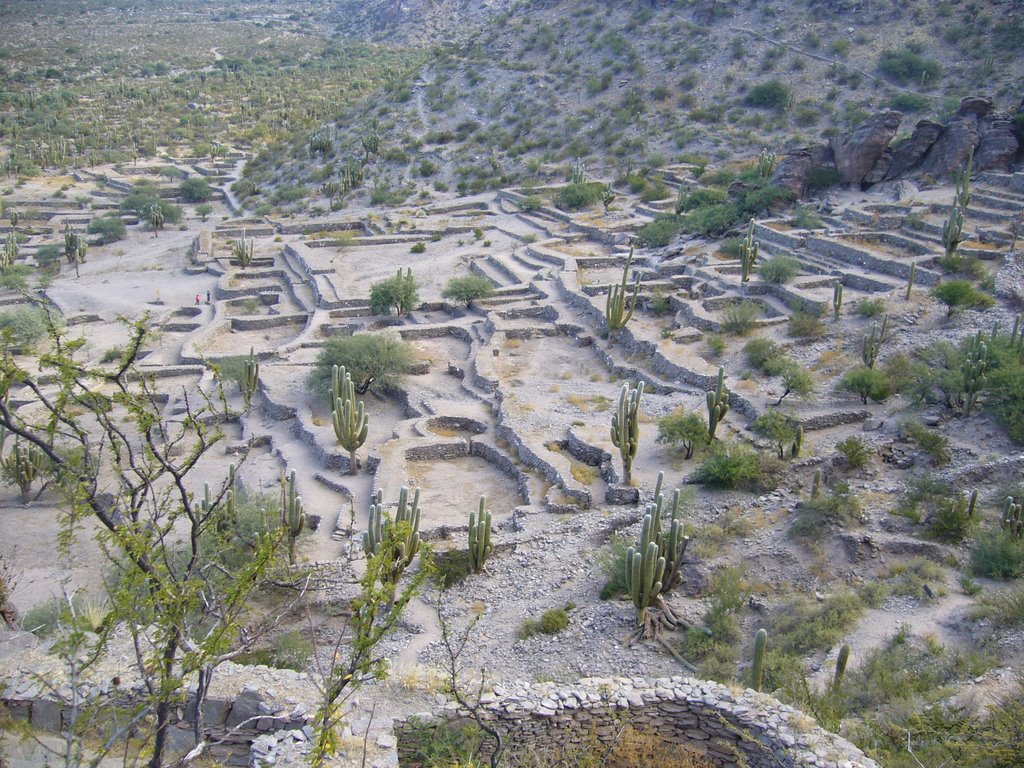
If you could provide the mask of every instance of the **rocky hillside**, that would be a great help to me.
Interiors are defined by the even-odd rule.
[[[381,33],[405,39],[452,39],[459,30],[476,30],[463,42],[438,45],[422,70],[393,73],[388,86],[314,135],[268,149],[251,165],[240,191],[252,208],[326,206],[325,188],[333,204],[387,203],[457,191],[467,193],[561,173],[568,162],[583,157],[592,176],[612,178],[633,170],[689,162],[700,166],[754,156],[765,146],[781,154],[794,148],[833,141],[884,108],[903,114],[893,135],[896,144],[911,136],[919,119],[947,123],[957,112],[964,96],[990,96],[996,111],[1015,112],[1022,98],[1024,27],[1020,2],[932,0],[773,3],[669,0],[607,4],[589,0],[526,0],[516,3],[457,0],[381,1],[337,4],[335,12],[352,31],[376,24]]]
[[[377,41],[400,42],[431,45],[447,39],[464,37],[488,22],[493,15],[504,11],[514,4],[512,0],[337,0],[327,15],[327,20],[334,24],[337,30],[348,35]]]

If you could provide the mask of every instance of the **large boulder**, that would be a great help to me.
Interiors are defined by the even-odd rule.
[[[887,109],[874,114],[849,133],[836,138],[832,143],[835,159],[835,164],[841,181],[848,184],[860,186],[881,158],[898,129],[903,117],[901,112]]]
[[[991,98],[980,96],[969,96],[962,99],[957,112],[957,117],[969,116],[973,116],[979,119],[984,118],[992,112],[993,108],[993,102]]]
[[[980,141],[974,160],[974,166],[979,171],[987,171],[1008,172],[1020,147],[1013,120],[1008,113],[999,112],[991,114],[982,121]]]
[[[898,179],[905,175],[917,166],[930,148],[938,138],[943,129],[943,124],[932,120],[924,119],[917,123],[911,137],[893,149],[891,163],[885,175],[886,180]]]
[[[881,156],[870,171],[865,176],[862,181],[862,185],[866,187],[872,186],[884,180],[892,164],[894,152],[891,147],[886,147]]]
[[[811,174],[815,167],[833,165],[833,155],[830,147],[823,145],[812,145],[790,151],[777,165],[771,180],[771,184],[787,189],[798,199],[806,193]]]
[[[938,179],[946,179],[955,171],[966,165],[971,150],[977,148],[980,142],[979,120],[975,115],[957,115],[943,129],[938,138],[927,152],[920,166],[920,173]]]

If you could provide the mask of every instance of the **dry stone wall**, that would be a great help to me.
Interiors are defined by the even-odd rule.
[[[653,679],[589,678],[572,685],[541,683],[498,687],[481,697],[479,714],[504,734],[509,754],[516,756],[537,756],[556,753],[567,748],[593,746],[593,739],[610,746],[626,724],[641,732],[658,734],[662,740],[695,751],[720,768],[745,765],[754,768],[778,768],[782,766],[817,766],[821,768],[876,768],[876,763],[847,741],[814,725],[807,716],[767,695],[748,690],[738,691],[716,683],[681,677]],[[419,768],[411,757],[415,731],[423,727],[450,727],[465,723],[470,715],[452,704],[441,713],[422,715],[394,722],[401,768]]]

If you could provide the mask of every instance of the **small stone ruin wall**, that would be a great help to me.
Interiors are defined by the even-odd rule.
[[[778,768],[782,766],[817,766],[821,768],[877,768],[877,764],[849,742],[814,725],[809,717],[769,696],[749,690],[738,692],[720,684],[675,676],[656,680],[587,678],[572,686],[549,683],[517,684],[482,696],[480,714],[505,734],[506,748],[512,756],[534,756],[559,753],[567,748],[593,746],[595,740],[609,747],[626,724],[643,733],[655,733],[666,743],[677,744],[705,756],[716,767]],[[420,768],[411,758],[415,730],[424,727],[449,727],[466,723],[469,714],[452,705],[439,715],[423,715],[394,721],[401,768]]]

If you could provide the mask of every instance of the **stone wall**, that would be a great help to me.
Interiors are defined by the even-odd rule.
[[[876,763],[847,741],[816,726],[807,716],[769,696],[749,690],[738,692],[717,683],[679,677],[655,679],[587,678],[571,686],[551,683],[519,684],[485,693],[480,700],[480,715],[505,734],[508,754],[534,758],[578,746],[611,745],[626,724],[643,733],[657,733],[662,740],[699,753],[720,768],[745,765],[754,768],[777,768],[781,766],[816,766],[824,768],[876,768]],[[410,757],[413,732],[418,727],[449,727],[467,722],[469,713],[451,705],[438,715],[426,715],[394,721],[401,768],[420,768]]]

